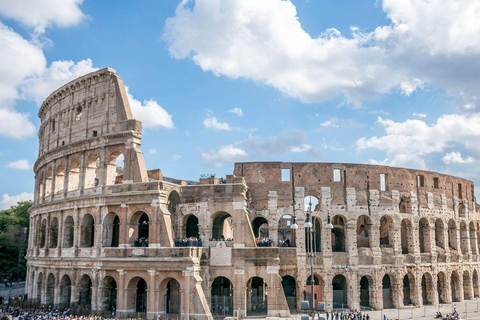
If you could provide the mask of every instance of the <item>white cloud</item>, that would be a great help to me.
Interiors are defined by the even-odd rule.
[[[7,193],[3,194],[0,201],[0,210],[8,209],[12,206],[17,204],[18,202],[23,201],[33,200],[34,196],[33,193],[27,193],[26,192],[16,195],[11,195],[11,196]]]
[[[47,28],[53,25],[60,27],[68,27],[78,24],[85,16],[80,9],[80,6],[83,2],[83,0],[2,0],[0,3],[0,15],[9,18],[17,20],[28,27],[33,28],[37,34],[44,33]]]
[[[128,87],[126,87],[129,102],[134,118],[135,118],[141,121],[144,128],[163,127],[169,129],[174,129],[174,124],[171,115],[162,107],[154,100],[144,100],[143,103],[132,96],[128,91]]]
[[[173,154],[172,156],[172,160],[176,161],[182,158],[182,156],[178,154]]]
[[[96,71],[99,68],[93,67],[92,59],[85,59],[76,63],[73,61],[53,61],[49,67],[44,69],[42,73],[26,79],[21,88],[24,98],[34,100],[39,104],[40,104],[54,91],[68,82],[86,74]]]
[[[351,28],[351,37],[344,36],[336,29],[327,29],[317,37],[312,37],[301,27],[295,7],[291,1],[271,0],[231,0],[226,3],[221,0],[185,0],[176,8],[175,16],[166,20],[164,39],[168,42],[170,54],[177,59],[190,58],[203,70],[235,79],[244,78],[269,85],[292,97],[308,102],[319,102],[343,94],[347,102],[357,104],[363,99],[396,90],[407,96],[427,86],[435,86],[443,89],[456,98],[456,103],[466,109],[480,109],[480,88],[477,84],[480,80],[480,1],[429,0],[383,0],[382,7],[391,23],[377,28],[367,34],[356,27]]]
[[[8,168],[22,170],[32,170],[33,166],[34,165],[30,164],[28,160],[23,159],[8,163],[6,166]]]
[[[460,164],[464,164],[473,163],[474,161],[474,159],[472,157],[468,156],[467,158],[463,158],[460,152],[449,152],[442,158],[443,162],[447,164],[456,164],[454,163]]]
[[[426,118],[427,116],[427,114],[425,113],[418,113],[414,112],[413,115],[414,116],[420,118]]]
[[[14,138],[21,139],[34,136],[36,132],[36,128],[30,120],[30,115],[25,113],[20,113],[14,110],[4,109],[0,109],[0,123],[3,125],[0,125],[0,135]]]
[[[294,146],[291,148],[291,152],[297,153],[301,153],[309,150],[313,147],[312,146],[307,144],[303,144],[299,146]]]
[[[157,152],[156,148],[152,148],[147,151],[151,154],[156,154]]]
[[[321,123],[320,124],[321,127],[327,127],[338,128],[339,126],[336,122],[335,120],[331,119],[329,120],[327,120]]]
[[[266,157],[278,155],[291,152],[301,152],[309,150],[311,147],[306,142],[306,135],[303,131],[296,130],[284,131],[275,136],[261,137],[255,136],[251,134],[248,139],[238,142],[238,146],[249,151],[253,154]]]
[[[216,150],[211,150],[207,152],[202,152],[201,155],[202,161],[207,164],[213,165],[217,167],[222,166],[224,162],[228,162],[241,161],[247,157],[247,153],[243,150],[232,145],[226,145],[228,146],[223,146]]]
[[[227,111],[230,113],[232,113],[237,115],[241,117],[243,117],[243,110],[240,108],[238,107],[236,107]]]
[[[220,122],[215,118],[217,117],[208,117],[210,118],[206,118],[203,120],[203,124],[205,128],[210,128],[216,130],[221,130],[228,131],[232,130],[232,128],[228,123],[224,122]]]

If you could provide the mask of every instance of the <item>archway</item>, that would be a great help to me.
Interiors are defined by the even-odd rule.
[[[412,253],[414,252],[413,245],[413,230],[411,221],[408,219],[403,219],[401,223],[401,240],[402,254],[407,254]]]
[[[68,191],[70,191],[77,190],[79,185],[80,161],[76,159],[75,159],[70,162],[70,168],[68,174],[67,192]]]
[[[469,243],[467,227],[465,222],[463,220],[460,225],[460,237],[461,243],[460,242],[461,247],[461,251],[463,255],[468,254],[468,247]]]
[[[357,246],[358,248],[363,247],[370,247],[370,241],[371,227],[372,225],[370,217],[369,217],[365,215],[361,215],[357,220]]]
[[[383,308],[386,309],[393,308],[393,303],[392,288],[391,279],[389,275],[385,274],[382,280],[382,284],[383,302]]]
[[[420,253],[427,253],[431,251],[430,248],[430,229],[428,220],[426,218],[422,218],[419,222],[419,239]]]
[[[435,223],[435,240],[436,246],[441,248],[444,249],[445,249],[444,229],[444,224],[442,220],[441,219],[437,219]]]
[[[255,238],[260,239],[269,237],[268,222],[264,217],[257,217],[253,219],[252,223],[252,227],[254,234]]]
[[[98,156],[96,155],[92,155],[88,158],[85,169],[84,188],[90,188],[98,186],[100,183],[99,178],[98,178],[100,174],[100,160]]]
[[[140,278],[137,283],[136,290],[135,308],[136,312],[146,312],[147,310],[147,285],[146,281],[142,278]]]
[[[323,280],[320,276],[314,275],[313,279],[314,283],[314,307],[316,307],[317,303],[323,301]],[[311,301],[311,294],[312,290],[311,286],[312,282],[311,281],[312,279],[310,275],[307,279],[306,286],[306,290],[308,301],[312,302]]]
[[[449,246],[450,250],[458,250],[457,243],[457,237],[456,224],[454,220],[452,218],[448,223],[448,234]]]
[[[411,299],[413,295],[414,285],[414,276],[408,273],[404,276],[403,281],[403,302],[404,306],[411,305],[413,304]]]
[[[316,217],[312,217],[312,225],[314,225],[314,229],[312,229],[310,233],[305,227],[305,246],[306,252],[321,252],[321,226],[320,219]]]
[[[472,284],[470,276],[470,274],[466,269],[463,273],[463,288],[464,298],[465,300],[469,300],[473,299],[473,291]]]
[[[432,277],[430,273],[426,273],[422,275],[421,285],[422,293],[423,305],[430,305],[434,303],[433,288],[433,281]]]
[[[53,218],[50,226],[49,235],[49,248],[57,248],[58,242],[58,220],[55,216],[55,218]]]
[[[92,287],[92,283],[91,278],[87,275],[83,275],[80,280],[78,288],[79,289],[78,300],[78,305],[84,308],[85,309],[91,309]]]
[[[46,178],[45,183],[45,197],[47,197],[51,195],[52,190],[52,186],[53,176],[52,169],[50,166],[47,170]]]
[[[454,270],[451,275],[450,285],[451,289],[451,301],[454,302],[459,302],[460,300],[460,288],[459,277],[458,275]]]
[[[437,291],[439,299],[439,303],[447,303],[448,300],[447,295],[447,286],[445,274],[443,272],[439,272],[437,276]]]
[[[473,221],[469,223],[469,232],[470,244],[470,248],[473,256],[478,254],[478,250],[476,246],[476,234],[475,225]]]
[[[107,276],[102,279],[100,290],[100,294],[99,309],[105,311],[115,311],[117,307],[117,284],[114,278],[110,276]]]
[[[363,307],[367,307],[367,308],[371,307],[370,302],[370,288],[373,282],[370,277],[366,276],[363,276],[360,281],[360,306]]]
[[[199,228],[198,226],[199,222],[198,218],[194,215],[189,215],[186,222],[186,231],[185,233],[187,238],[193,237],[199,239]]]
[[[47,279],[46,293],[45,296],[45,303],[50,309],[50,307],[53,308],[55,292],[55,278],[53,274],[51,273],[50,273]]]
[[[175,215],[177,210],[178,205],[180,202],[180,197],[177,191],[171,191],[169,195],[167,205],[167,207],[169,211],[172,215]]]
[[[278,239],[278,246],[281,247],[287,247],[294,246],[295,242],[294,241],[294,237],[295,233],[291,231],[291,221],[292,217],[289,215],[285,215],[280,218],[278,225],[278,233],[277,231]]]
[[[226,212],[221,212],[216,214],[213,220],[212,231],[212,238],[218,240],[224,240],[233,239],[233,222],[232,218],[230,214]]]
[[[63,164],[61,164],[56,168],[55,185],[55,194],[64,191],[65,173],[65,168]]]
[[[392,230],[393,222],[392,218],[386,215],[381,217],[380,222],[380,245],[384,245],[388,246],[393,245],[393,234]]]
[[[42,293],[43,285],[43,273],[40,272],[37,277],[36,286],[35,298],[39,301],[37,302],[41,302]]]
[[[178,281],[172,278],[168,282],[166,288],[167,288],[166,297],[166,302],[165,309],[167,314],[180,314],[181,298],[181,289],[180,285]]]
[[[81,236],[81,247],[93,247],[94,245],[94,237],[95,233],[94,228],[95,228],[94,219],[92,215],[90,214],[86,214],[83,219],[82,223]]]
[[[136,247],[148,247],[149,229],[149,217],[146,212],[140,211],[136,211],[130,219],[128,237],[129,235],[129,241]]]
[[[71,303],[71,280],[69,276],[68,275],[64,275],[61,280],[60,285],[59,307],[59,309],[62,309],[69,308]]]
[[[73,247],[74,237],[74,221],[72,217],[73,216],[68,216],[65,220],[64,224],[63,243],[63,247],[65,248],[69,248]]]
[[[296,310],[296,282],[294,278],[291,276],[287,275],[283,277],[282,278],[282,286],[287,302],[289,309],[293,311]],[[315,291],[314,300],[314,304],[316,305],[317,298],[317,294]],[[310,291],[309,291],[311,294],[311,287],[310,285]],[[310,300],[308,301],[311,301],[311,297]]]
[[[120,221],[118,216],[114,213],[109,213],[104,217],[103,230],[103,238],[102,245],[105,247],[118,247],[119,245],[120,225]]]
[[[474,269],[472,279],[473,284],[474,298],[476,298],[480,297],[479,283],[478,274],[476,269]]]
[[[267,289],[267,285],[262,278],[258,277],[252,277],[248,282],[247,286],[248,290],[247,295],[247,316],[258,316],[267,315],[268,308],[267,301],[268,294]]]
[[[337,216],[334,216],[331,222],[332,223],[334,228],[331,231],[332,248],[332,252],[346,252],[346,245],[345,241],[346,237],[345,230],[345,222],[343,217],[339,215],[335,215]]]
[[[107,168],[106,181],[106,185],[122,184],[124,176],[124,155],[118,150],[111,153],[108,160]]]
[[[45,248],[46,242],[46,230],[47,232],[46,225],[47,222],[45,218],[42,222],[41,226],[40,235],[40,248]]]
[[[341,309],[348,308],[348,304],[347,283],[346,279],[343,275],[339,274],[332,279],[333,295],[333,308],[336,309]]]
[[[212,284],[211,293],[211,309],[212,315],[217,316],[233,316],[233,286],[231,282],[228,278],[224,277],[216,277]]]

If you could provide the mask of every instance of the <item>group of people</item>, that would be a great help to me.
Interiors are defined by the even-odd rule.
[[[69,309],[62,311],[56,309],[52,309],[46,310],[38,309],[31,311],[26,311],[19,307],[8,307],[3,310],[0,306],[0,320],[103,320],[114,319],[112,318],[107,318],[94,315],[84,316],[80,316],[70,315]]]
[[[202,240],[195,237],[182,238],[180,237],[176,239],[175,240],[175,247],[201,247],[202,245]]]
[[[291,247],[291,244],[289,239],[284,239],[286,240],[279,240],[278,245],[280,247]]]
[[[356,310],[336,310],[326,314],[326,319],[329,320],[370,320],[370,318],[369,314],[359,311],[355,309]]]
[[[256,238],[256,245],[259,247],[269,247],[273,246],[273,242],[275,242],[270,238],[264,237],[262,238]]]
[[[444,317],[441,312],[437,312],[436,317],[444,320],[456,320],[460,319],[460,315],[459,314],[456,310],[456,308],[455,306],[454,312],[446,314]]]
[[[135,239],[135,241],[134,246],[137,247],[148,247],[148,245],[149,243],[147,238],[141,237],[143,238],[139,238]]]

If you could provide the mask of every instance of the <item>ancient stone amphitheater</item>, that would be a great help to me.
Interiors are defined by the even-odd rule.
[[[147,171],[141,149],[142,125],[132,115],[123,83],[113,69],[105,68],[77,79],[54,91],[40,108],[39,155],[34,168],[36,179],[34,205],[30,212],[27,287],[28,296],[48,306],[70,307],[98,313],[115,312],[120,317],[140,313],[149,318],[170,316],[204,318],[228,315],[286,317],[300,309],[301,301],[314,298],[315,302],[325,301],[326,308],[400,308],[461,301],[479,296],[479,225],[472,181],[434,172],[381,166],[331,163],[252,162],[235,164],[233,174],[220,179],[214,176],[202,176],[198,182],[184,181],[164,177],[159,169]],[[330,217],[334,229],[325,228]],[[314,226],[306,232],[305,223]]]

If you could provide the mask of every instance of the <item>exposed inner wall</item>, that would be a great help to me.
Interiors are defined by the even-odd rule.
[[[304,187],[304,196],[310,195],[322,199],[322,187],[330,188],[332,205],[347,204],[348,188],[354,188],[356,195],[356,205],[369,205],[370,190],[379,190],[379,201],[385,200],[391,202],[392,196],[392,191],[398,191],[400,198],[408,202],[413,193],[417,197],[420,208],[441,207],[442,203],[446,203],[446,210],[459,210],[455,206],[456,201],[473,211],[475,207],[474,186],[472,181],[456,177],[433,172],[384,166],[334,163],[298,163],[276,162],[252,162],[248,163],[235,163],[234,175],[243,177],[249,188],[251,207],[260,210],[268,208],[268,193],[274,190],[277,194],[279,207],[285,207],[292,204],[292,178],[296,187]]]

